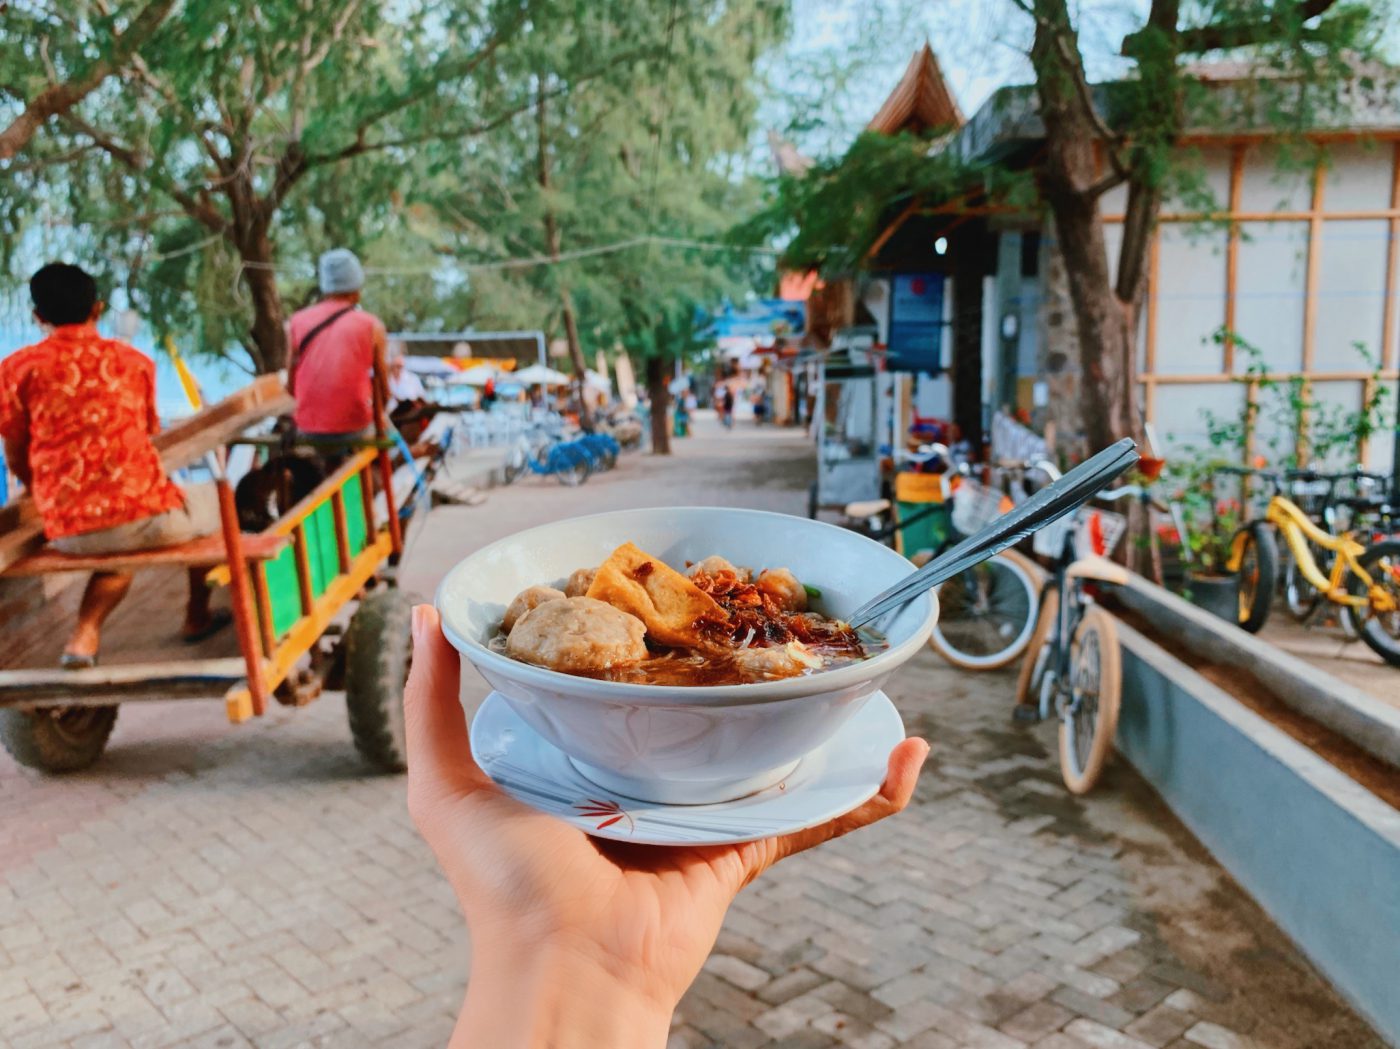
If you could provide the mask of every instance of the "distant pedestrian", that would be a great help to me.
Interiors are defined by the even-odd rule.
[[[721,420],[726,429],[732,429],[734,421],[735,398],[732,386],[726,382],[723,387],[721,398],[722,405]]]

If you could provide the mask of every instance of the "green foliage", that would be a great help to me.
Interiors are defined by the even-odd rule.
[[[1203,414],[1209,448],[1192,450],[1209,461],[1226,461],[1245,466],[1245,454],[1252,436],[1258,465],[1286,469],[1300,466],[1300,450],[1304,461],[1321,466],[1347,467],[1359,461],[1361,445],[1394,430],[1393,389],[1382,377],[1382,367],[1378,357],[1359,341],[1351,346],[1370,374],[1365,401],[1355,409],[1318,398],[1313,387],[1297,374],[1280,377],[1270,368],[1261,349],[1239,335],[1220,327],[1212,337],[1217,344],[1232,341],[1236,355],[1246,362],[1239,381],[1255,386],[1255,397],[1247,399],[1238,413],[1225,415],[1206,410]]]
[[[1012,206],[1027,204],[1034,190],[1025,174],[989,165],[964,162],[955,150],[946,148],[946,134],[920,136],[905,132],[893,136],[864,131],[841,158],[819,162],[802,175],[783,174],[770,183],[768,199],[757,215],[735,228],[736,241],[751,244],[785,241],[781,264],[794,269],[816,269],[829,276],[848,274],[859,267],[877,238],[902,207],[916,201],[927,206],[954,204],[960,199],[993,199]]]
[[[222,355],[239,343],[259,371],[281,362],[279,298],[295,309],[315,294],[309,262],[328,247],[342,243],[362,253],[370,274],[365,301],[394,328],[556,327],[561,288],[572,288],[589,346],[672,349],[692,327],[695,308],[739,287],[753,271],[746,255],[642,246],[560,265],[499,266],[499,260],[546,255],[542,217],[555,215],[566,254],[637,237],[715,238],[753,195],[732,167],[754,130],[754,63],[785,31],[787,4],[778,0],[624,0],[603,6],[578,0],[354,0],[332,5],[301,0],[205,0],[189,4],[141,49],[142,65],[103,87],[37,137],[0,198],[0,249],[14,271],[52,253],[96,263],[108,286],[122,287],[159,332],[194,336],[195,350]],[[27,39],[0,32],[0,53],[31,82],[43,77],[41,45],[83,36],[64,21],[71,0],[27,0]],[[542,95],[547,104],[547,141],[554,186],[539,188],[536,110]],[[271,299],[258,288],[275,272]],[[84,19],[99,6],[78,0]]]

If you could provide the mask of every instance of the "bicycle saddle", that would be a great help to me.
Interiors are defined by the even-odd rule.
[[[874,517],[889,510],[892,504],[887,498],[866,501],[854,502],[846,505],[843,512],[847,517],[858,519]]]

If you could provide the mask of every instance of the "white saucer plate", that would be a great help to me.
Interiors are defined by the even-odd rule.
[[[756,793],[727,802],[697,805],[666,805],[631,799],[608,792],[583,776],[564,753],[538,735],[512,709],[500,693],[492,692],[480,707],[471,725],[471,751],[480,768],[510,795],[536,809],[555,816],[593,836],[636,843],[659,845],[703,845],[745,842],[806,829],[846,813],[875,795],[884,781],[890,752],[906,735],[897,710],[883,692],[876,692],[829,741],[802,759],[794,771],[780,783]]]

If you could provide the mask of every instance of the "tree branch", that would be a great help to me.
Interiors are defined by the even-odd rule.
[[[27,144],[42,123],[51,117],[66,112],[97,88],[101,83],[125,64],[141,44],[154,33],[174,5],[175,0],[150,0],[124,32],[116,36],[110,55],[93,63],[86,72],[67,81],[54,83],[34,97],[11,123],[0,132],[0,161],[9,160]]]
[[[62,119],[90,139],[95,146],[133,171],[147,175],[161,192],[165,193],[183,208],[186,213],[212,231],[221,233],[227,225],[222,215],[208,201],[176,186],[157,172],[149,171],[143,155],[134,148],[122,145],[103,132],[68,112],[61,115]]]
[[[1268,18],[1239,22],[1222,21],[1200,27],[1182,30],[1177,39],[1180,53],[1197,54],[1215,50],[1240,48],[1281,39],[1291,25],[1299,25],[1323,14],[1335,5],[1338,0],[1298,0]],[[1125,37],[1120,54],[1133,58],[1142,40],[1143,30]]]

